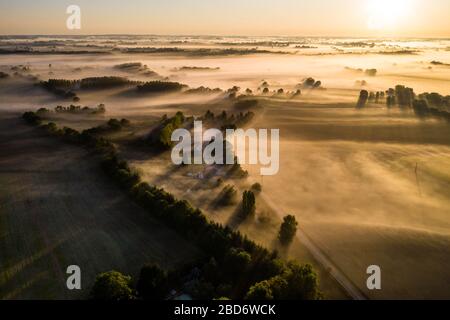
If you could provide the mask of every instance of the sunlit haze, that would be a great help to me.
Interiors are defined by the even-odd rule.
[[[8,1],[2,0],[0,4],[0,34],[141,34],[252,35],[264,36],[277,35],[300,36],[398,36],[421,37],[450,37],[450,21],[447,16],[450,11],[450,2],[446,0],[381,0],[318,0],[314,1],[292,0],[226,0],[215,1],[201,0],[188,1],[184,0],[151,1],[139,0],[128,2],[125,7],[123,1],[91,1],[85,0],[52,2],[48,0],[31,1],[27,0]],[[72,4],[80,5],[82,13],[82,29],[73,31],[65,29],[66,7]]]

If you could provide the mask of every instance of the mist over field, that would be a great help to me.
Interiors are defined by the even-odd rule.
[[[59,161],[45,141],[41,142],[47,151],[25,157],[19,155],[20,142],[32,150],[32,133],[23,134],[19,123],[9,120],[18,118],[22,112],[73,105],[95,107],[104,103],[106,112],[92,115],[49,112],[44,118],[60,126],[83,130],[102,125],[111,118],[126,118],[132,124],[118,133],[105,134],[118,148],[121,155],[142,173],[144,180],[168,191],[200,208],[208,218],[239,230],[261,245],[280,251],[282,257],[312,263],[318,268],[323,292],[327,298],[349,298],[349,294],[336,281],[328,265],[323,265],[298,237],[289,248],[280,248],[276,240],[279,225],[284,215],[294,214],[302,232],[339,272],[368,299],[450,299],[450,122],[440,117],[420,117],[410,108],[388,107],[385,101],[368,101],[364,108],[355,108],[361,91],[384,93],[400,84],[413,89],[416,95],[435,92],[444,97],[450,96],[450,39],[383,39],[272,37],[92,36],[1,36],[0,41],[0,72],[7,75],[0,78],[0,112],[4,126],[0,136],[0,148],[16,148],[14,153],[0,155],[3,207],[0,217],[0,236],[12,243],[14,230],[25,217],[13,215],[18,202],[23,202],[29,210],[46,210],[33,192],[40,189],[41,179],[50,179],[52,164]],[[249,109],[255,114],[245,128],[280,129],[280,153],[279,174],[261,177],[258,165],[243,165],[250,175],[244,179],[228,178],[222,169],[204,165],[173,166],[169,151],[157,153],[138,147],[165,114],[171,118],[180,110],[187,117],[202,117],[208,109],[218,116],[224,109],[229,114],[239,114],[235,102],[241,100],[258,100],[257,106]],[[145,259],[132,250],[132,261],[120,265],[128,272],[136,274],[135,264],[143,264],[148,257],[168,267],[191,259],[185,256],[173,261],[171,250],[184,242],[173,234],[149,236],[141,228],[141,216],[123,226],[126,216],[117,208],[104,220],[105,210],[96,208],[94,222],[83,214],[80,218],[105,228],[105,234],[92,232],[92,239],[114,247],[116,258],[92,257],[97,268],[87,271],[92,282],[96,272],[111,268],[130,247],[140,243],[156,241],[155,249],[145,251]],[[25,255],[15,258],[12,251],[2,246],[0,250],[0,298],[56,298],[61,290],[45,283],[51,280],[51,271],[44,271],[30,283],[27,279],[34,262],[24,263]],[[262,192],[256,196],[256,217],[253,224],[236,222],[241,193],[256,182],[262,184]],[[41,247],[28,246],[25,251],[45,253],[62,232],[56,222],[51,225],[36,224],[39,233],[49,233]],[[63,193],[76,192],[80,202],[92,196],[84,188],[94,181],[88,175],[93,169],[83,163],[80,167],[82,179]],[[42,84],[50,79],[74,80],[70,87],[78,100],[61,96]],[[383,290],[372,291],[366,287],[368,265],[380,265],[383,276]],[[137,87],[145,82],[177,82],[186,85],[178,90],[147,93]],[[82,78],[120,77],[123,81],[117,85],[103,88],[83,88]],[[105,182],[101,179],[92,186],[94,196],[101,199],[101,208],[111,205],[116,191],[102,192]],[[239,198],[229,206],[216,205],[226,184],[235,185]],[[62,212],[79,212],[95,204],[57,204]],[[76,160],[67,174],[69,181],[77,181]],[[87,244],[72,248],[83,261],[90,260],[81,252]],[[185,245],[186,256],[199,254],[194,246]],[[26,182],[22,188],[12,172],[20,172]],[[63,157],[74,152],[62,147],[58,152]],[[19,189],[26,193],[18,201],[14,198]],[[307,78],[314,78],[312,87],[304,84]],[[47,182],[46,186],[51,190],[57,182]],[[450,108],[447,104],[439,110],[448,113]],[[122,226],[118,235],[111,226]],[[18,236],[28,244],[35,240]],[[74,153],[79,162],[84,157],[79,153]],[[79,232],[84,232],[83,223],[78,223]],[[138,232],[138,236],[129,236],[129,230]],[[128,208],[121,197],[120,208]],[[151,228],[160,227],[150,220]],[[58,170],[64,171],[64,164],[59,164]],[[224,184],[216,187],[219,177]],[[60,221],[65,228],[70,222]]]

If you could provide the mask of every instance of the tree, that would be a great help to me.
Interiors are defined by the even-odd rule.
[[[242,206],[242,211],[245,217],[247,217],[252,215],[255,213],[256,207],[255,202],[256,204],[255,196],[253,192],[251,191],[244,191],[243,195]]]
[[[413,100],[415,96],[413,89],[406,87],[402,85],[397,85],[395,88],[395,94],[397,102],[400,107],[411,107],[412,105]]]
[[[369,76],[376,76],[377,72],[377,69],[366,69],[365,72],[366,75]]]
[[[292,215],[288,215],[283,218],[283,222],[281,225],[278,237],[282,245],[287,245],[291,243],[296,233],[298,224],[295,217]]]
[[[235,199],[237,192],[234,186],[232,185],[227,185],[222,189],[218,203],[222,205],[231,205],[235,200]]]
[[[429,111],[429,109],[428,104],[426,100],[414,100],[413,103],[413,109],[415,113],[418,117],[424,118],[428,115]]]
[[[252,190],[256,192],[260,192],[262,191],[262,187],[260,183],[254,183],[251,187]]]
[[[119,120],[115,119],[110,119],[107,123],[108,126],[113,130],[117,131],[121,129],[122,127],[121,122]]]
[[[36,113],[32,112],[25,112],[22,116],[23,119],[27,122],[32,125],[40,125],[42,122],[42,120]]]
[[[318,288],[318,283],[317,276],[310,264],[301,265],[296,262],[290,261],[282,273],[273,277],[268,280],[264,280],[253,285],[247,292],[246,299],[253,300],[264,300],[268,299],[283,300],[314,300],[320,298],[321,294]]]
[[[253,300],[257,301],[268,300],[272,300],[274,299],[273,294],[271,287],[271,283],[269,281],[265,280],[258,283],[257,283],[251,287],[250,288],[245,297],[246,300]]]
[[[116,271],[111,271],[102,273],[97,276],[93,287],[90,294],[91,298],[97,300],[110,300],[114,301],[121,300],[128,300],[133,298],[133,292],[131,288],[131,277]]]
[[[169,123],[161,130],[159,138],[159,143],[165,148],[167,148],[171,146],[172,145],[171,136],[174,130],[175,130],[172,124],[170,123]]]
[[[163,300],[165,297],[169,288],[168,287],[168,277],[166,272],[156,265],[146,265],[141,269],[138,282],[136,288],[139,296],[147,300]]]
[[[307,78],[303,81],[303,87],[306,88],[310,88],[314,87],[315,82],[316,83],[315,79],[311,78],[311,77]]]
[[[369,97],[369,94],[367,90],[361,90],[359,98],[357,104],[357,108],[363,108],[366,104]]]
[[[275,298],[279,299],[294,300],[311,300],[318,299],[320,295],[318,288],[318,281],[317,276],[310,264],[301,265],[297,262],[292,261],[288,263],[288,266],[285,272],[281,277],[285,280],[287,285],[281,293],[282,295]]]
[[[235,248],[231,248],[227,253],[224,262],[225,272],[234,277],[239,274],[241,274],[247,270],[251,262],[251,258],[250,254],[246,251],[241,249]]]

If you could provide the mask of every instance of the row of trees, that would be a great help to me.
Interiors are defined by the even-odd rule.
[[[449,121],[450,123],[450,111],[439,109],[440,108],[431,107],[426,99],[421,99],[417,100],[414,100],[413,105],[413,109],[416,115],[421,118],[424,118],[432,116],[438,118]]]
[[[184,92],[187,94],[218,94],[223,92],[222,89],[218,88],[211,89],[211,88],[203,86],[199,86],[201,87],[193,88],[189,89]]]
[[[74,90],[83,89],[91,90],[106,89],[120,87],[128,85],[134,85],[140,83],[136,81],[131,81],[126,78],[122,77],[112,76],[104,76],[102,77],[90,77],[77,80],[59,79],[50,79],[46,81],[41,81],[39,85],[47,90],[60,97],[67,99],[71,99],[76,102],[80,100]]]
[[[199,277],[193,280],[189,292],[198,298],[210,298],[225,295],[232,298],[241,298],[245,296],[252,285],[258,282],[274,277],[284,270],[284,263],[276,259],[276,254],[272,254],[237,232],[207,220],[203,214],[197,209],[192,208],[187,202],[178,200],[164,190],[140,181],[138,175],[131,170],[124,161],[120,161],[117,156],[106,158],[103,164],[105,171],[125,189],[143,207],[147,209],[149,213],[161,220],[204,250],[211,259],[207,264],[202,267]],[[246,191],[243,196],[243,211],[251,216],[255,209],[255,197],[252,191]],[[275,268],[274,265],[281,265],[281,269]],[[313,289],[317,292],[317,282]],[[241,273],[236,273],[237,269]]]
[[[361,108],[365,106],[367,102],[374,102],[376,103],[385,98],[387,107],[390,108],[396,106],[404,108],[412,108],[417,116],[423,118],[431,116],[450,121],[450,96],[443,96],[438,93],[424,93],[417,95],[416,94],[413,89],[402,85],[398,85],[394,88],[390,88],[384,92],[370,93],[366,90],[362,90],[358,99],[357,108]]]
[[[183,281],[187,282],[183,288],[197,298],[210,298],[215,295],[226,300],[233,292],[232,283],[241,280],[242,276],[236,276],[248,270],[252,263],[252,256],[244,250],[232,248],[227,253],[220,269],[215,258],[211,258],[201,269],[193,269],[198,272],[191,271],[188,277],[184,276],[185,272],[181,270],[175,270],[169,273],[154,264],[145,265],[141,270],[137,282],[133,282],[131,277],[116,271],[105,272],[98,275],[91,290],[90,297],[96,300],[126,300],[139,298],[146,300],[162,300],[167,298],[169,290],[183,285]],[[278,274],[268,279],[257,282],[248,288],[244,299],[253,300],[265,300],[316,299],[321,296],[317,288],[317,276],[310,265],[300,265],[292,260],[285,265],[281,260],[275,259],[272,264],[266,267],[276,269]],[[279,239],[284,244],[290,243],[295,235],[297,224],[294,216],[286,216],[280,230]]]
[[[357,104],[357,108],[362,108],[366,106],[367,102],[372,103],[378,104],[379,103],[383,103],[385,99],[385,92],[382,91],[370,92],[366,90],[361,90],[360,93]],[[389,99],[389,95],[387,98]]]
[[[78,82],[81,89],[107,89],[125,86],[135,84],[138,82],[128,80],[127,78],[114,76],[105,76],[101,77],[91,77],[82,79]]]
[[[40,126],[43,130],[52,135],[62,138],[66,142],[85,146],[100,154],[112,154],[116,153],[116,148],[111,142],[101,137],[95,135],[101,132],[95,129],[100,127],[83,130],[85,131],[80,132],[74,129],[68,127],[58,128],[54,122],[49,122],[43,125],[43,120],[36,112],[25,112],[21,117],[28,123],[35,126]],[[130,123],[124,118],[123,121],[118,121],[127,125]],[[104,127],[111,129],[107,123]],[[115,122],[113,118],[111,122]]]
[[[394,88],[396,89],[391,88],[386,91],[387,96],[386,103],[388,107],[391,107],[397,105],[401,107],[412,107],[412,104],[416,96],[413,89],[402,85],[398,85]]]
[[[79,99],[75,92],[73,91],[77,82],[76,80],[54,79],[50,79],[47,81],[41,81],[40,86],[57,96],[66,99],[71,99],[74,101],[79,101]]]
[[[322,84],[322,82],[318,80],[317,81],[313,78],[309,77],[309,78],[304,79],[301,85],[302,88],[307,89],[313,89],[320,88]]]
[[[74,105],[72,104],[67,107],[62,107],[64,106],[59,105],[54,108],[54,112],[59,113],[74,113],[95,114],[102,114],[106,112],[106,108],[104,104],[100,104],[96,107],[92,107],[86,106],[83,107],[79,105]],[[37,110],[37,114],[44,114],[49,113],[52,111],[49,109],[45,108],[41,108]]]
[[[108,141],[103,138],[91,134],[87,131],[81,133],[73,129],[67,128],[60,129],[53,123],[40,126],[52,135],[62,136],[64,140],[84,146],[101,154],[103,158],[101,166],[106,174],[113,180],[138,204],[146,210],[153,217],[158,219],[203,250],[207,259],[197,264],[196,268],[200,270],[197,275],[189,278],[190,285],[185,288],[196,298],[215,298],[223,296],[236,299],[245,297],[251,287],[260,282],[284,275],[289,269],[289,265],[279,259],[276,253],[272,253],[248,239],[240,233],[208,220],[199,209],[195,209],[186,201],[177,199],[171,194],[162,189],[142,181],[140,175],[128,165],[126,161],[120,159],[114,146]],[[92,296],[108,299],[127,299],[137,295],[133,291],[130,278],[116,273],[100,275],[93,289]],[[298,289],[292,291],[287,287],[282,289],[282,296],[293,294],[290,298],[295,299],[308,297],[313,299],[318,297],[317,280],[311,285],[305,285],[309,278],[317,279],[315,273],[310,267],[308,272],[296,272],[296,276],[299,280],[290,284]],[[41,118],[33,112],[22,115],[24,119],[34,125],[41,124]],[[254,208],[254,195],[247,193],[246,200],[246,205],[250,213]],[[146,297],[144,283],[153,283],[146,280],[139,285],[139,297]],[[178,284],[186,286],[186,278],[180,276]],[[151,271],[147,279],[153,279],[155,272]],[[191,265],[188,270],[193,270]]]
[[[151,145],[161,149],[167,149],[171,147],[173,143],[171,140],[171,138],[173,131],[183,126],[186,120],[187,120],[183,113],[179,111],[173,117],[169,118],[166,115],[162,117],[160,124],[155,128],[151,132],[148,139]]]
[[[187,86],[183,84],[177,82],[157,81],[150,81],[137,86],[137,88],[138,92],[143,93],[160,93],[177,92],[187,88]]]

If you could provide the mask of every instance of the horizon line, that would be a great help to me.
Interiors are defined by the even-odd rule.
[[[31,36],[56,36],[60,37],[65,36],[71,37],[96,36],[136,36],[179,37],[229,37],[233,38],[244,37],[260,37],[267,38],[271,37],[290,38],[294,37],[303,38],[358,38],[381,39],[431,39],[450,40],[450,36],[372,36],[366,35],[350,36],[314,35],[230,35],[208,34],[163,34],[141,33],[97,33],[75,34],[61,34],[41,33],[34,34],[30,33],[16,34],[0,34],[0,37],[12,37],[16,36],[20,37]]]

